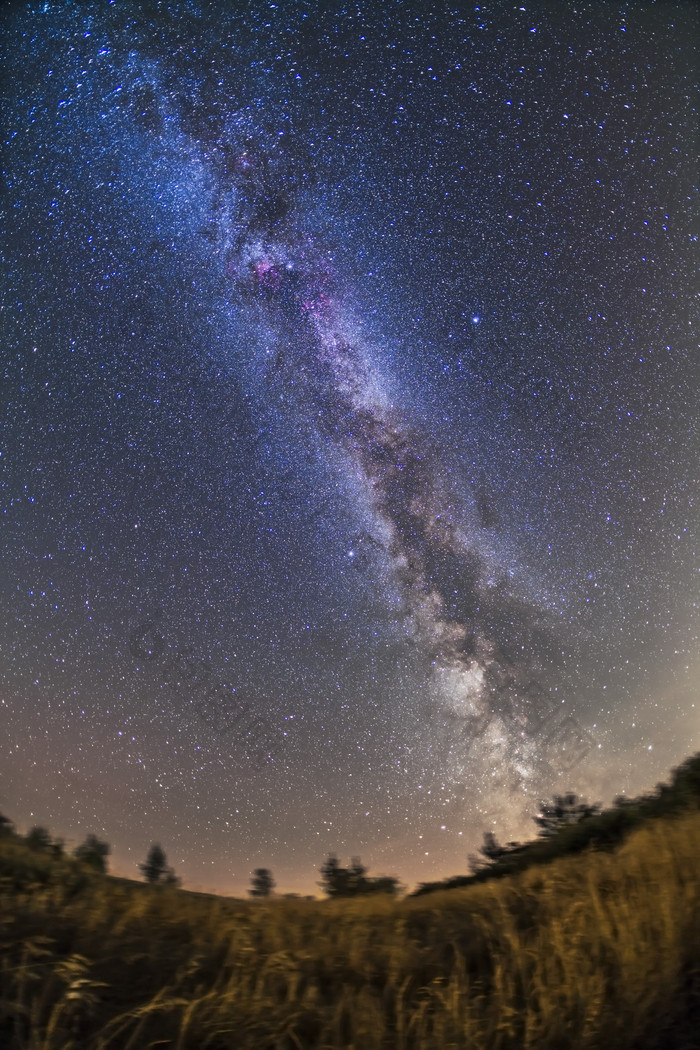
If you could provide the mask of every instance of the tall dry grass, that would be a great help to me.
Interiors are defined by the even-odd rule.
[[[104,877],[69,877],[69,865],[50,882],[18,886],[5,855],[0,896],[0,1046],[9,1050],[240,1050],[609,1050],[689,1050],[700,1045],[700,816],[696,811],[673,820],[651,821],[614,853],[592,853],[566,858],[508,879],[401,901],[378,897],[320,902],[282,900],[252,902],[205,898],[175,890],[134,886]],[[0,843],[0,850],[24,848]]]

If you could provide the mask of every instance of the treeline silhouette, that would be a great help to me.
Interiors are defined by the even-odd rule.
[[[549,802],[543,803],[533,819],[537,827],[537,837],[531,841],[499,843],[494,832],[486,831],[478,854],[469,857],[470,874],[458,875],[437,881],[420,883],[410,896],[420,896],[440,890],[452,889],[516,874],[534,866],[589,849],[610,851],[618,847],[630,833],[649,820],[671,817],[700,804],[700,755],[699,751],[672,771],[670,782],[658,784],[653,791],[633,798],[619,796],[610,808],[603,810],[599,803],[589,804],[571,792],[556,796]],[[353,857],[349,865],[343,868],[335,854],[330,854],[321,868],[320,888],[331,899],[369,896],[379,894],[398,896],[405,889],[396,876],[369,876],[359,857]],[[61,838],[53,838],[44,827],[36,826],[28,831],[22,840],[37,857],[58,860],[71,858],[89,870],[106,873],[110,845],[91,833],[69,855]],[[180,886],[180,880],[168,863],[161,844],[153,843],[144,862],[138,865],[144,880],[151,885]],[[256,868],[252,876],[249,897],[265,899],[273,895],[276,883],[269,868]],[[0,812],[0,837],[9,835],[17,838],[12,821]],[[41,883],[41,871],[48,877],[51,869],[37,861],[32,867],[32,877]]]
[[[111,852],[111,846],[93,833],[88,834],[83,841],[71,851],[67,851],[63,839],[53,837],[43,826],[34,826],[23,836],[16,833],[13,822],[4,814],[0,814],[0,840],[5,839],[21,842],[27,849],[21,865],[14,863],[13,872],[16,880],[24,875],[24,882],[44,883],[55,873],[57,864],[64,875],[72,871],[76,884],[80,882],[80,872],[107,874],[108,868],[107,858]],[[138,865],[145,882],[151,885],[165,885],[177,888],[182,883],[167,862],[166,854],[160,844],[154,842],[149,849],[144,862]],[[0,876],[6,876],[0,853]]]
[[[670,783],[661,783],[651,792],[635,797],[618,796],[610,808],[603,810],[600,804],[589,805],[571,793],[555,796],[551,803],[543,804],[539,813],[533,818],[538,828],[538,837],[525,843],[511,842],[501,845],[493,832],[486,832],[479,854],[470,858],[471,874],[420,884],[413,894],[419,896],[439,890],[451,889],[519,873],[529,868],[589,849],[610,851],[618,847],[631,832],[650,820],[668,818],[700,805],[700,752],[690,757],[672,772]]]
[[[366,868],[362,864],[358,857],[353,858],[349,867],[343,868],[340,864],[336,855],[331,854],[321,869],[322,880],[321,887],[329,897],[334,898],[364,896],[380,893],[388,894],[394,896],[398,894],[401,888],[398,878],[391,876],[368,877]]]
[[[367,1050],[563,1050],[692,1050],[700,1028],[700,761],[699,754],[676,770],[670,783],[639,799],[618,801],[607,813],[566,793],[543,806],[536,818],[538,836],[532,844],[500,843],[487,835],[466,887],[396,899],[394,892],[381,892],[358,859],[345,868],[333,854],[320,871],[326,900],[291,900],[275,893],[270,869],[255,869],[249,901],[188,892],[177,888],[163,848],[154,844],[139,867],[143,882],[104,875],[109,846],[94,835],[69,852],[42,827],[18,836],[8,818],[0,818],[0,1048],[10,1050],[112,1050],[157,1047],[185,1050],[345,1050],[352,1045]],[[525,868],[505,878],[504,865],[517,863]]]

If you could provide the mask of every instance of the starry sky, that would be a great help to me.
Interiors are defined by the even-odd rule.
[[[464,871],[487,829],[504,840],[531,835],[538,801],[571,789],[596,802],[648,789],[700,745],[697,529],[698,432],[696,115],[700,10],[691,2],[384,3],[287,1],[31,3],[5,4],[0,40],[6,69],[3,111],[3,433],[1,455],[0,809],[24,829],[40,823],[73,845],[93,831],[113,845],[112,869],[131,876],[154,840],[189,887],[241,894],[255,866],[271,867],[281,891],[313,892],[324,857],[360,855],[372,873],[398,874],[407,885]]]

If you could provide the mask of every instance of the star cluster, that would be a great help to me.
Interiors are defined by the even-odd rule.
[[[697,483],[696,193],[695,4],[555,5],[269,4],[116,2],[73,7],[51,2],[9,5],[1,35],[12,92],[4,111],[5,434],[1,451],[3,527],[0,808],[24,827],[38,822],[76,842],[93,830],[113,844],[115,868],[130,875],[156,839],[187,884],[240,893],[256,866],[272,867],[281,888],[311,890],[326,854],[354,855],[411,883],[460,871],[486,828],[507,839],[526,834],[539,799],[570,788],[596,799],[647,788],[698,746]]]

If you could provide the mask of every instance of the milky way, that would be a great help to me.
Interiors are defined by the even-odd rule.
[[[189,885],[241,892],[255,866],[271,866],[281,889],[310,891],[330,851],[415,882],[461,871],[487,828],[504,840],[528,834],[539,798],[574,789],[594,801],[648,788],[698,746],[697,351],[691,304],[696,289],[694,51],[695,4],[478,6],[468,11],[405,5],[202,4],[119,1],[103,5],[9,4],[1,32],[11,94],[3,113],[6,194],[3,209],[6,426],[2,455],[3,532],[0,807],[23,828],[40,822],[71,842],[93,831],[113,844],[115,869],[131,875],[154,839]]]
[[[373,545],[386,556],[393,586],[399,592],[405,629],[433,671],[435,704],[429,716],[446,731],[445,769],[462,781],[482,768],[475,753],[495,738],[500,743],[501,782],[532,778],[538,731],[544,722],[550,734],[557,731],[556,706],[549,696],[555,639],[543,613],[514,594],[507,574],[486,564],[477,535],[466,532],[441,501],[434,453],[418,433],[409,430],[382,395],[366,353],[347,333],[335,275],[324,258],[323,246],[306,236],[291,187],[303,185],[304,177],[285,156],[293,141],[270,157],[250,143],[239,153],[224,143],[238,219],[227,239],[226,273],[244,304],[257,308],[274,352],[269,368],[269,390],[278,384],[291,394],[292,411],[305,413],[321,436],[345,453],[348,469],[356,471],[374,522]],[[567,767],[585,757],[591,746],[590,736],[569,720],[558,740],[559,763]],[[492,747],[487,748],[487,763],[493,763]]]

